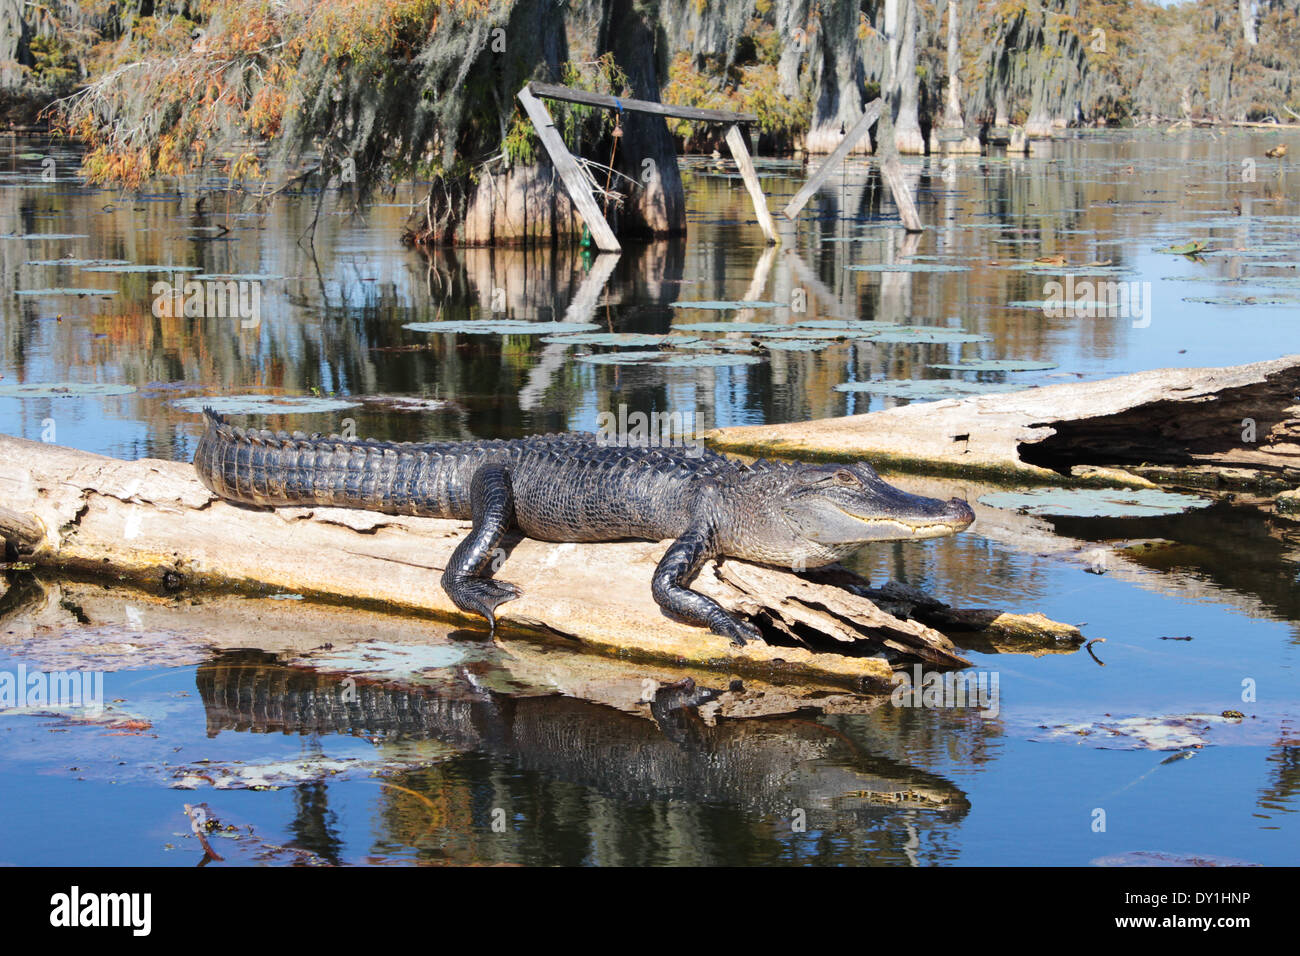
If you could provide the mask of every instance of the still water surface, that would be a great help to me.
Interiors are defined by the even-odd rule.
[[[1149,850],[1181,858],[1297,863],[1300,778],[1299,526],[1226,504],[1165,519],[983,519],[959,538],[878,547],[854,559],[860,573],[912,583],[963,606],[996,606],[1080,624],[1096,653],[1021,654],[971,648],[977,671],[998,676],[998,713],[879,706],[864,713],[705,723],[673,711],[646,717],[617,693],[638,670],[515,639],[491,646],[477,631],[271,598],[170,600],[103,585],[9,573],[0,606],[0,671],[102,668],[108,713],[96,720],[0,711],[0,862],[195,865],[204,856],[181,811],[199,801],[227,827],[212,843],[228,861],[277,863],[636,863],[1081,864]],[[276,427],[329,432],[351,417],[358,434],[400,440],[511,436],[592,427],[609,410],[690,412],[702,427],[812,419],[881,408],[900,400],[834,386],[873,379],[944,379],[1041,385],[1170,366],[1231,365],[1300,351],[1300,194],[1296,174],[1261,156],[1274,139],[1258,133],[1124,133],[1055,141],[1042,156],[913,160],[908,166],[928,231],[906,238],[866,163],[854,162],[827,184],[777,250],[766,250],[735,171],[689,161],[690,234],[684,241],[629,248],[610,269],[576,251],[409,251],[396,242],[409,207],[400,194],[355,213],[330,204],[309,244],[315,197],[295,197],[261,215],[200,211],[173,190],[129,197],[81,185],[75,152],[59,142],[8,139],[0,156],[1,431],[124,458],[189,459],[201,429],[189,399],[237,395],[338,397],[329,411],[256,417]],[[847,339],[812,351],[766,351],[756,364],[705,368],[591,364],[578,357],[609,348],[548,343],[533,335],[429,334],[406,324],[481,319],[590,321],[605,331],[663,333],[700,321],[860,320],[964,329],[988,340],[918,344]],[[1057,254],[1095,279],[1139,283],[1146,314],[1052,318],[1034,306],[1065,270],[1031,260]],[[229,275],[258,284],[259,318],[155,316],[156,282]],[[1170,541],[1099,576],[1079,556],[1098,542]],[[125,395],[4,396],[4,385],[70,382],[132,386]],[[773,159],[759,169],[775,209],[799,187],[798,165]],[[1027,372],[947,372],[930,366],[981,358],[1032,360],[1055,367]],[[673,306],[680,300],[757,300],[778,306],[710,311]],[[1154,250],[1199,238],[1213,251],[1195,259]],[[956,270],[888,272],[849,269],[899,261]],[[1243,722],[1181,718],[1241,709]],[[953,481],[944,492],[975,498],[987,489]],[[1243,158],[1257,157],[1254,182],[1242,182]]]

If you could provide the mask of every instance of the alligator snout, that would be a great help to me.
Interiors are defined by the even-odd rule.
[[[967,501],[954,497],[948,500],[945,512],[945,518],[953,523],[956,531],[962,531],[975,521],[975,515],[973,510]]]

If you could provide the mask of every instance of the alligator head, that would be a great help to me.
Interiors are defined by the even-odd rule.
[[[914,540],[950,535],[962,531],[975,520],[970,504],[958,498],[943,500],[910,494],[882,480],[870,465],[863,463],[836,465],[785,464],[760,461],[739,479],[745,491],[730,497],[729,528],[740,533],[724,536],[723,553],[767,564],[812,567],[832,563],[873,541]]]

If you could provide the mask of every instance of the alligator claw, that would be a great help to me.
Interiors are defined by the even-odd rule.
[[[510,583],[491,579],[467,576],[450,583],[446,589],[455,604],[464,611],[479,614],[486,619],[493,633],[496,625],[495,611],[498,606],[520,596],[523,592],[520,588]]]
[[[728,617],[722,621],[716,623],[710,628],[713,632],[728,638],[735,647],[745,647],[750,640],[762,642],[761,632],[752,623],[732,617]]]

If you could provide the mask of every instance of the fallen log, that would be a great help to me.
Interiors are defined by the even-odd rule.
[[[32,564],[102,575],[165,591],[236,589],[262,594],[279,591],[332,602],[483,624],[457,609],[439,586],[439,575],[469,524],[463,521],[391,516],[366,511],[320,507],[267,509],[235,505],[218,498],[200,484],[190,464],[155,460],[122,461],[57,446],[4,436],[0,438],[0,503],[15,517],[0,520],[0,530],[12,529],[11,547]],[[693,665],[765,677],[828,680],[879,691],[893,685],[895,669],[919,662],[942,668],[969,664],[949,638],[933,627],[884,612],[862,593],[779,570],[726,560],[704,567],[692,585],[731,611],[752,615],[768,640],[737,649],[724,638],[666,617],[653,599],[649,582],[667,542],[556,544],[517,538],[504,542],[508,556],[500,576],[522,587],[523,595],[500,609],[501,626],[569,638],[580,648],[635,659]]]
[[[1280,476],[1293,483],[1300,473],[1300,354],[1236,367],[1153,370],[1107,380],[1054,385],[1020,391],[908,405],[865,414],[807,422],[725,428],[706,434],[711,447],[724,451],[808,459],[859,457],[899,470],[1017,482],[1114,484],[1116,475],[1096,472],[1097,467],[1159,465],[1186,467],[1243,468]]]

